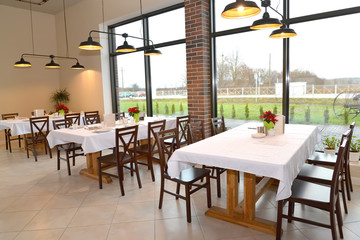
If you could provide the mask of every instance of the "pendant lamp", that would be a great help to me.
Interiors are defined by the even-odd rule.
[[[285,27],[282,27],[282,28],[275,30],[271,33],[270,38],[279,38],[283,39],[284,38],[288,38],[296,36],[297,34],[293,29]]]
[[[150,49],[146,50],[145,51],[144,55],[148,56],[157,55],[162,55],[161,51],[154,48],[156,47],[152,46]]]
[[[84,41],[80,43],[79,48],[83,50],[101,50],[103,48],[100,43],[93,40],[91,36],[89,36],[87,41]]]
[[[249,28],[256,30],[267,29],[278,28],[282,26],[283,24],[278,19],[274,18],[270,18],[269,14],[267,11],[263,14],[263,18],[258,20],[254,21],[251,27]]]
[[[82,65],[78,63],[80,62],[78,62],[70,68],[78,70],[84,69],[86,68]]]
[[[236,0],[236,2],[231,3],[226,6],[223,11],[221,15],[223,17],[229,19],[239,19],[254,16],[260,13],[261,11],[260,9],[255,2],[251,1],[240,0]]]
[[[21,57],[20,61],[15,62],[14,66],[16,67],[23,68],[30,68],[32,66],[30,62],[26,61],[25,61],[23,57]]]
[[[117,47],[116,52],[126,53],[131,52],[137,51],[135,50],[137,49],[133,46],[128,44],[127,40],[126,42],[126,37],[125,40],[123,44],[123,45]]]
[[[54,62],[53,57],[54,59],[54,56],[50,56],[51,60],[51,62],[45,65],[45,68],[48,69],[60,69],[60,65]]]

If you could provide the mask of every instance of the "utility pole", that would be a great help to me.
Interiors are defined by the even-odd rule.
[[[124,89],[124,78],[123,73],[123,69],[121,66],[121,70],[122,82],[122,89]]]

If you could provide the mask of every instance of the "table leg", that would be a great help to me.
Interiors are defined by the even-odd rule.
[[[274,235],[276,234],[276,222],[271,221],[259,218],[256,217],[255,203],[265,191],[272,183],[272,179],[267,178],[262,180],[257,186],[256,183],[256,176],[248,173],[244,173],[244,201],[238,204],[238,180],[237,182],[238,171],[227,169],[227,207],[226,209],[214,206],[208,210],[205,214],[209,216],[233,223],[244,226]]]
[[[86,154],[86,156],[87,168],[83,169],[80,170],[80,174],[97,180],[99,179],[98,174],[98,166],[97,159],[100,155],[100,152],[96,152],[94,153],[90,153]],[[112,181],[111,177],[107,175],[103,175],[102,178],[102,182],[105,183],[111,183]]]

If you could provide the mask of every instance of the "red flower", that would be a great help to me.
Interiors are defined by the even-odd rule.
[[[132,116],[135,114],[133,113],[139,113],[140,112],[139,107],[132,107],[134,108],[129,108],[128,111],[129,115]]]
[[[63,104],[59,105],[57,105],[56,110],[57,111],[63,110],[66,114],[69,110],[68,107],[67,107]]]
[[[275,124],[278,120],[276,119],[276,115],[272,113],[270,112],[272,111],[267,111],[265,112],[264,112],[262,116],[259,116],[259,118],[263,118],[265,122],[266,121],[268,123],[273,122]]]

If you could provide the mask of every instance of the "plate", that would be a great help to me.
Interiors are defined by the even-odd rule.
[[[263,133],[255,133],[250,135],[254,138],[264,138],[266,135]]]
[[[108,132],[114,130],[111,128],[102,128],[104,129],[94,130],[95,133],[103,133]]]

